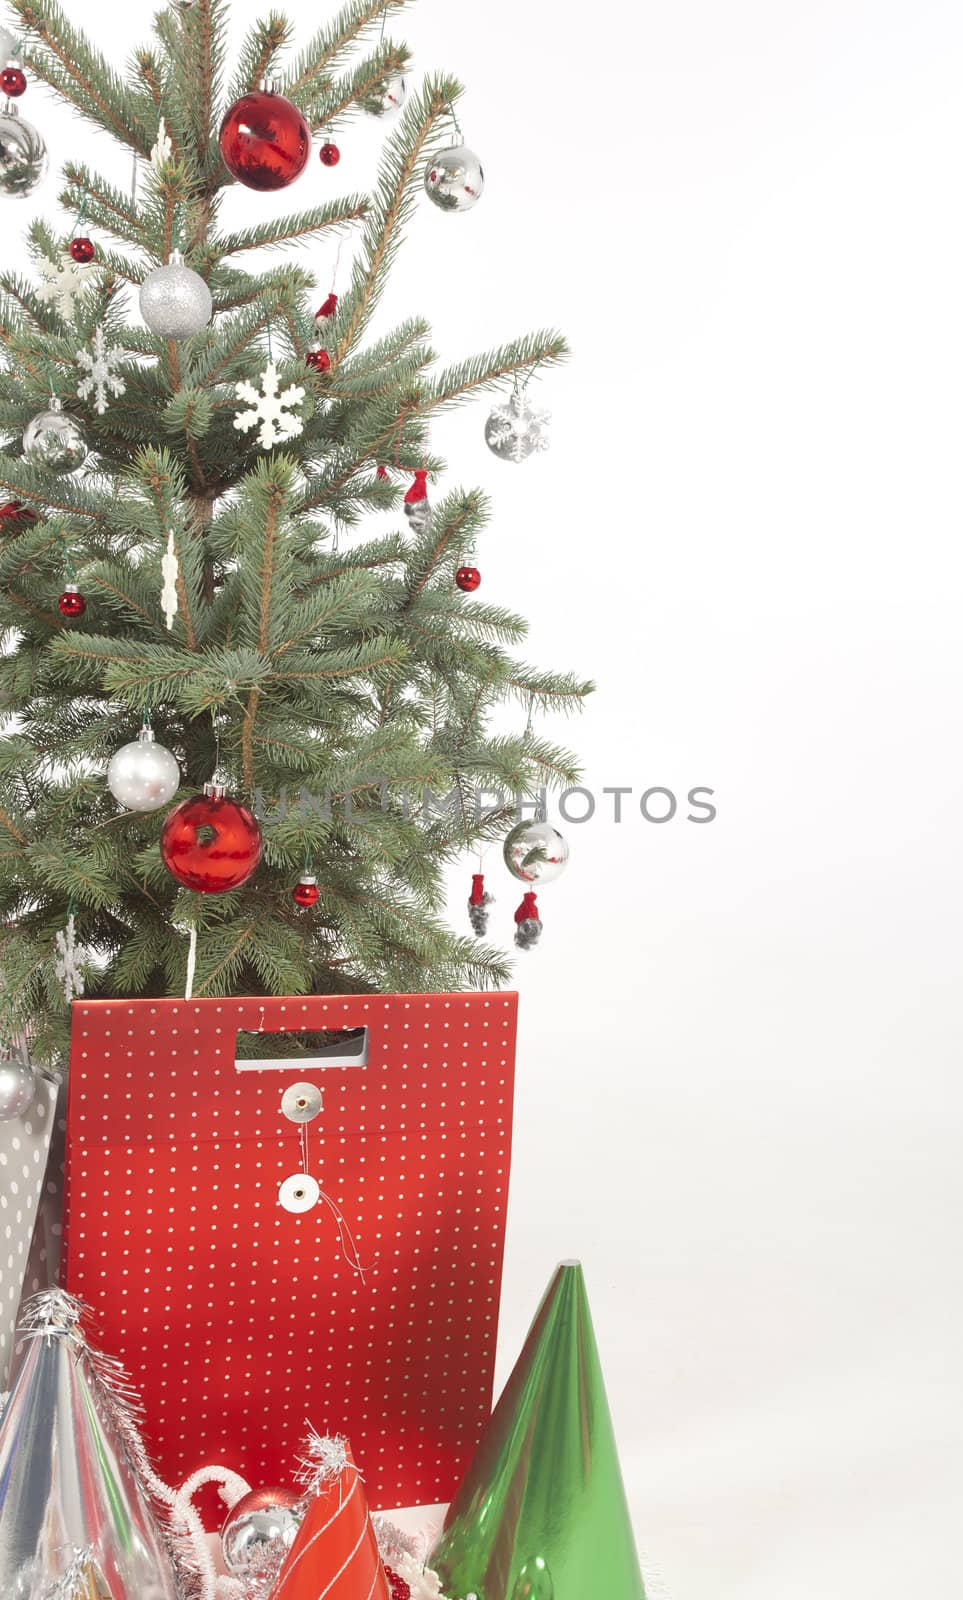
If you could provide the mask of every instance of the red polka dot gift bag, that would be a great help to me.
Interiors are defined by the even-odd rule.
[[[491,1408],[511,1145],[517,995],[490,994],[113,1001],[74,1003],[68,1117],[63,1284],[90,1305],[99,1345],[126,1365],[144,1401],[146,1435],[162,1476],[175,1484],[209,1461],[232,1467],[254,1484],[287,1484],[308,1426],[349,1437],[373,1508],[448,1500],[467,1465]]]

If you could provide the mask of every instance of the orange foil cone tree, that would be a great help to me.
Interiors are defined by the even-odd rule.
[[[303,1464],[302,1480],[310,1498],[304,1519],[270,1596],[270,1600],[389,1600],[389,1588],[370,1515],[362,1476],[355,1464],[346,1439],[311,1434]]]

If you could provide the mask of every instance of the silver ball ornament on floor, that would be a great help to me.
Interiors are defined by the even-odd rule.
[[[202,332],[209,324],[213,310],[212,296],[208,285],[198,273],[186,266],[182,253],[175,249],[168,264],[151,270],[141,286],[139,300],[141,314],[149,330],[156,336],[177,341],[185,339]]]
[[[120,748],[112,757],[107,770],[107,784],[111,793],[121,806],[133,812],[153,812],[169,804],[180,786],[181,776],[177,761],[170,751],[156,742],[150,727],[144,727],[137,739]]]
[[[59,474],[69,474],[79,469],[87,458],[88,446],[84,433],[76,419],[64,412],[60,399],[52,399],[48,409],[35,416],[28,425],[23,435],[23,453],[30,465]]]
[[[402,74],[396,74],[385,79],[364,101],[364,108],[370,115],[383,118],[392,117],[400,111],[406,102],[408,92],[406,79]]]
[[[230,1511],[221,1530],[221,1547],[224,1563],[230,1574],[236,1577],[254,1576],[275,1563],[292,1546],[302,1519],[299,1496],[285,1489],[259,1489],[248,1492]]]
[[[13,1057],[0,1060],[0,1122],[12,1120],[24,1114],[33,1103],[36,1091],[36,1080],[30,1063]]]
[[[550,413],[530,407],[523,392],[514,392],[504,404],[494,407],[485,425],[485,440],[490,450],[501,459],[517,463],[524,461],[534,453],[548,449],[550,441],[547,431]]]
[[[505,863],[514,877],[528,884],[544,884],[558,878],[564,870],[569,858],[569,846],[563,836],[548,822],[526,821],[517,825],[506,838],[503,849]]]
[[[425,188],[429,197],[440,209],[454,212],[466,211],[475,205],[483,193],[485,180],[481,162],[475,153],[463,145],[456,145],[439,152],[429,160],[425,172]]]
[[[20,115],[15,104],[8,99],[0,116],[0,193],[13,197],[24,197],[30,195],[42,181],[47,172],[48,156],[44,141],[35,128]]]

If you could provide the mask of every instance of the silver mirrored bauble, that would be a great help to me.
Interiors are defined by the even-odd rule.
[[[225,1566],[233,1576],[255,1575],[269,1567],[293,1545],[302,1518],[299,1510],[300,1502],[298,1496],[284,1489],[261,1489],[248,1492],[230,1511],[221,1529],[221,1547]]]
[[[8,99],[0,116],[0,193],[15,197],[29,196],[42,181],[47,171],[48,157],[45,143],[34,127],[19,115],[17,107]]]
[[[425,189],[432,201],[441,209],[448,211],[465,211],[474,206],[483,193],[485,180],[479,157],[464,145],[456,145],[439,152],[428,162],[425,172]]]
[[[503,853],[508,870],[518,879],[529,884],[542,884],[555,880],[563,871],[569,858],[569,847],[563,836],[547,822],[527,821],[517,825],[506,838]]]
[[[551,413],[531,408],[522,392],[514,392],[504,404],[494,407],[485,425],[485,440],[491,451],[501,459],[521,463],[534,453],[548,449],[550,441],[547,431]]]
[[[69,474],[81,467],[88,456],[88,445],[82,429],[75,419],[64,412],[60,400],[52,399],[48,409],[34,417],[25,430],[23,437],[23,453],[30,465],[60,474]]]
[[[20,1116],[29,1109],[35,1099],[36,1083],[33,1069],[29,1062],[16,1058],[0,1059],[0,1121],[8,1121]]]
[[[392,117],[400,111],[406,102],[408,92],[406,79],[402,74],[395,74],[386,79],[364,100],[364,108],[369,114],[379,117]]]
[[[159,337],[175,340],[182,340],[201,332],[210,322],[213,309],[211,292],[203,277],[185,265],[181,251],[174,251],[168,264],[151,270],[141,287],[139,299],[141,314],[150,331]]]
[[[131,811],[152,812],[170,803],[180,786],[181,776],[177,761],[171,752],[156,742],[151,729],[144,727],[136,740],[120,748],[112,757],[107,770],[107,783],[111,793],[120,805]]]

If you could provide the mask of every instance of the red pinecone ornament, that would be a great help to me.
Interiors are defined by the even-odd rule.
[[[292,892],[292,896],[296,904],[303,908],[310,908],[318,902],[319,896],[319,891],[316,877],[305,873]]]
[[[83,264],[89,263],[95,257],[95,246],[89,238],[81,236],[73,239],[69,247],[69,254],[74,261]]]
[[[458,588],[465,592],[473,592],[478,589],[481,583],[481,573],[476,567],[467,565],[461,567],[456,571],[455,582]]]
[[[170,813],[162,831],[160,849],[164,865],[176,880],[187,888],[206,894],[223,893],[243,885],[252,875],[260,862],[263,845],[260,824],[248,808],[226,797],[222,786],[212,783],[206,786],[204,793],[185,800]]]
[[[281,94],[259,89],[240,98],[225,115],[220,132],[221,153],[228,169],[241,184],[260,191],[271,191],[286,187],[303,173],[310,157],[311,136],[308,124],[298,107]]]
[[[18,98],[23,95],[27,87],[27,79],[21,68],[14,65],[8,65],[0,74],[0,88],[7,97]]]
[[[338,146],[332,142],[328,141],[320,146],[319,156],[321,163],[327,167],[332,168],[339,163],[341,156]]]
[[[65,618],[74,619],[81,617],[86,611],[87,601],[75,585],[67,585],[58,602],[58,607],[61,613]]]
[[[308,351],[305,357],[305,364],[322,373],[328,372],[331,365],[331,358],[328,351],[323,348],[316,348]]]

